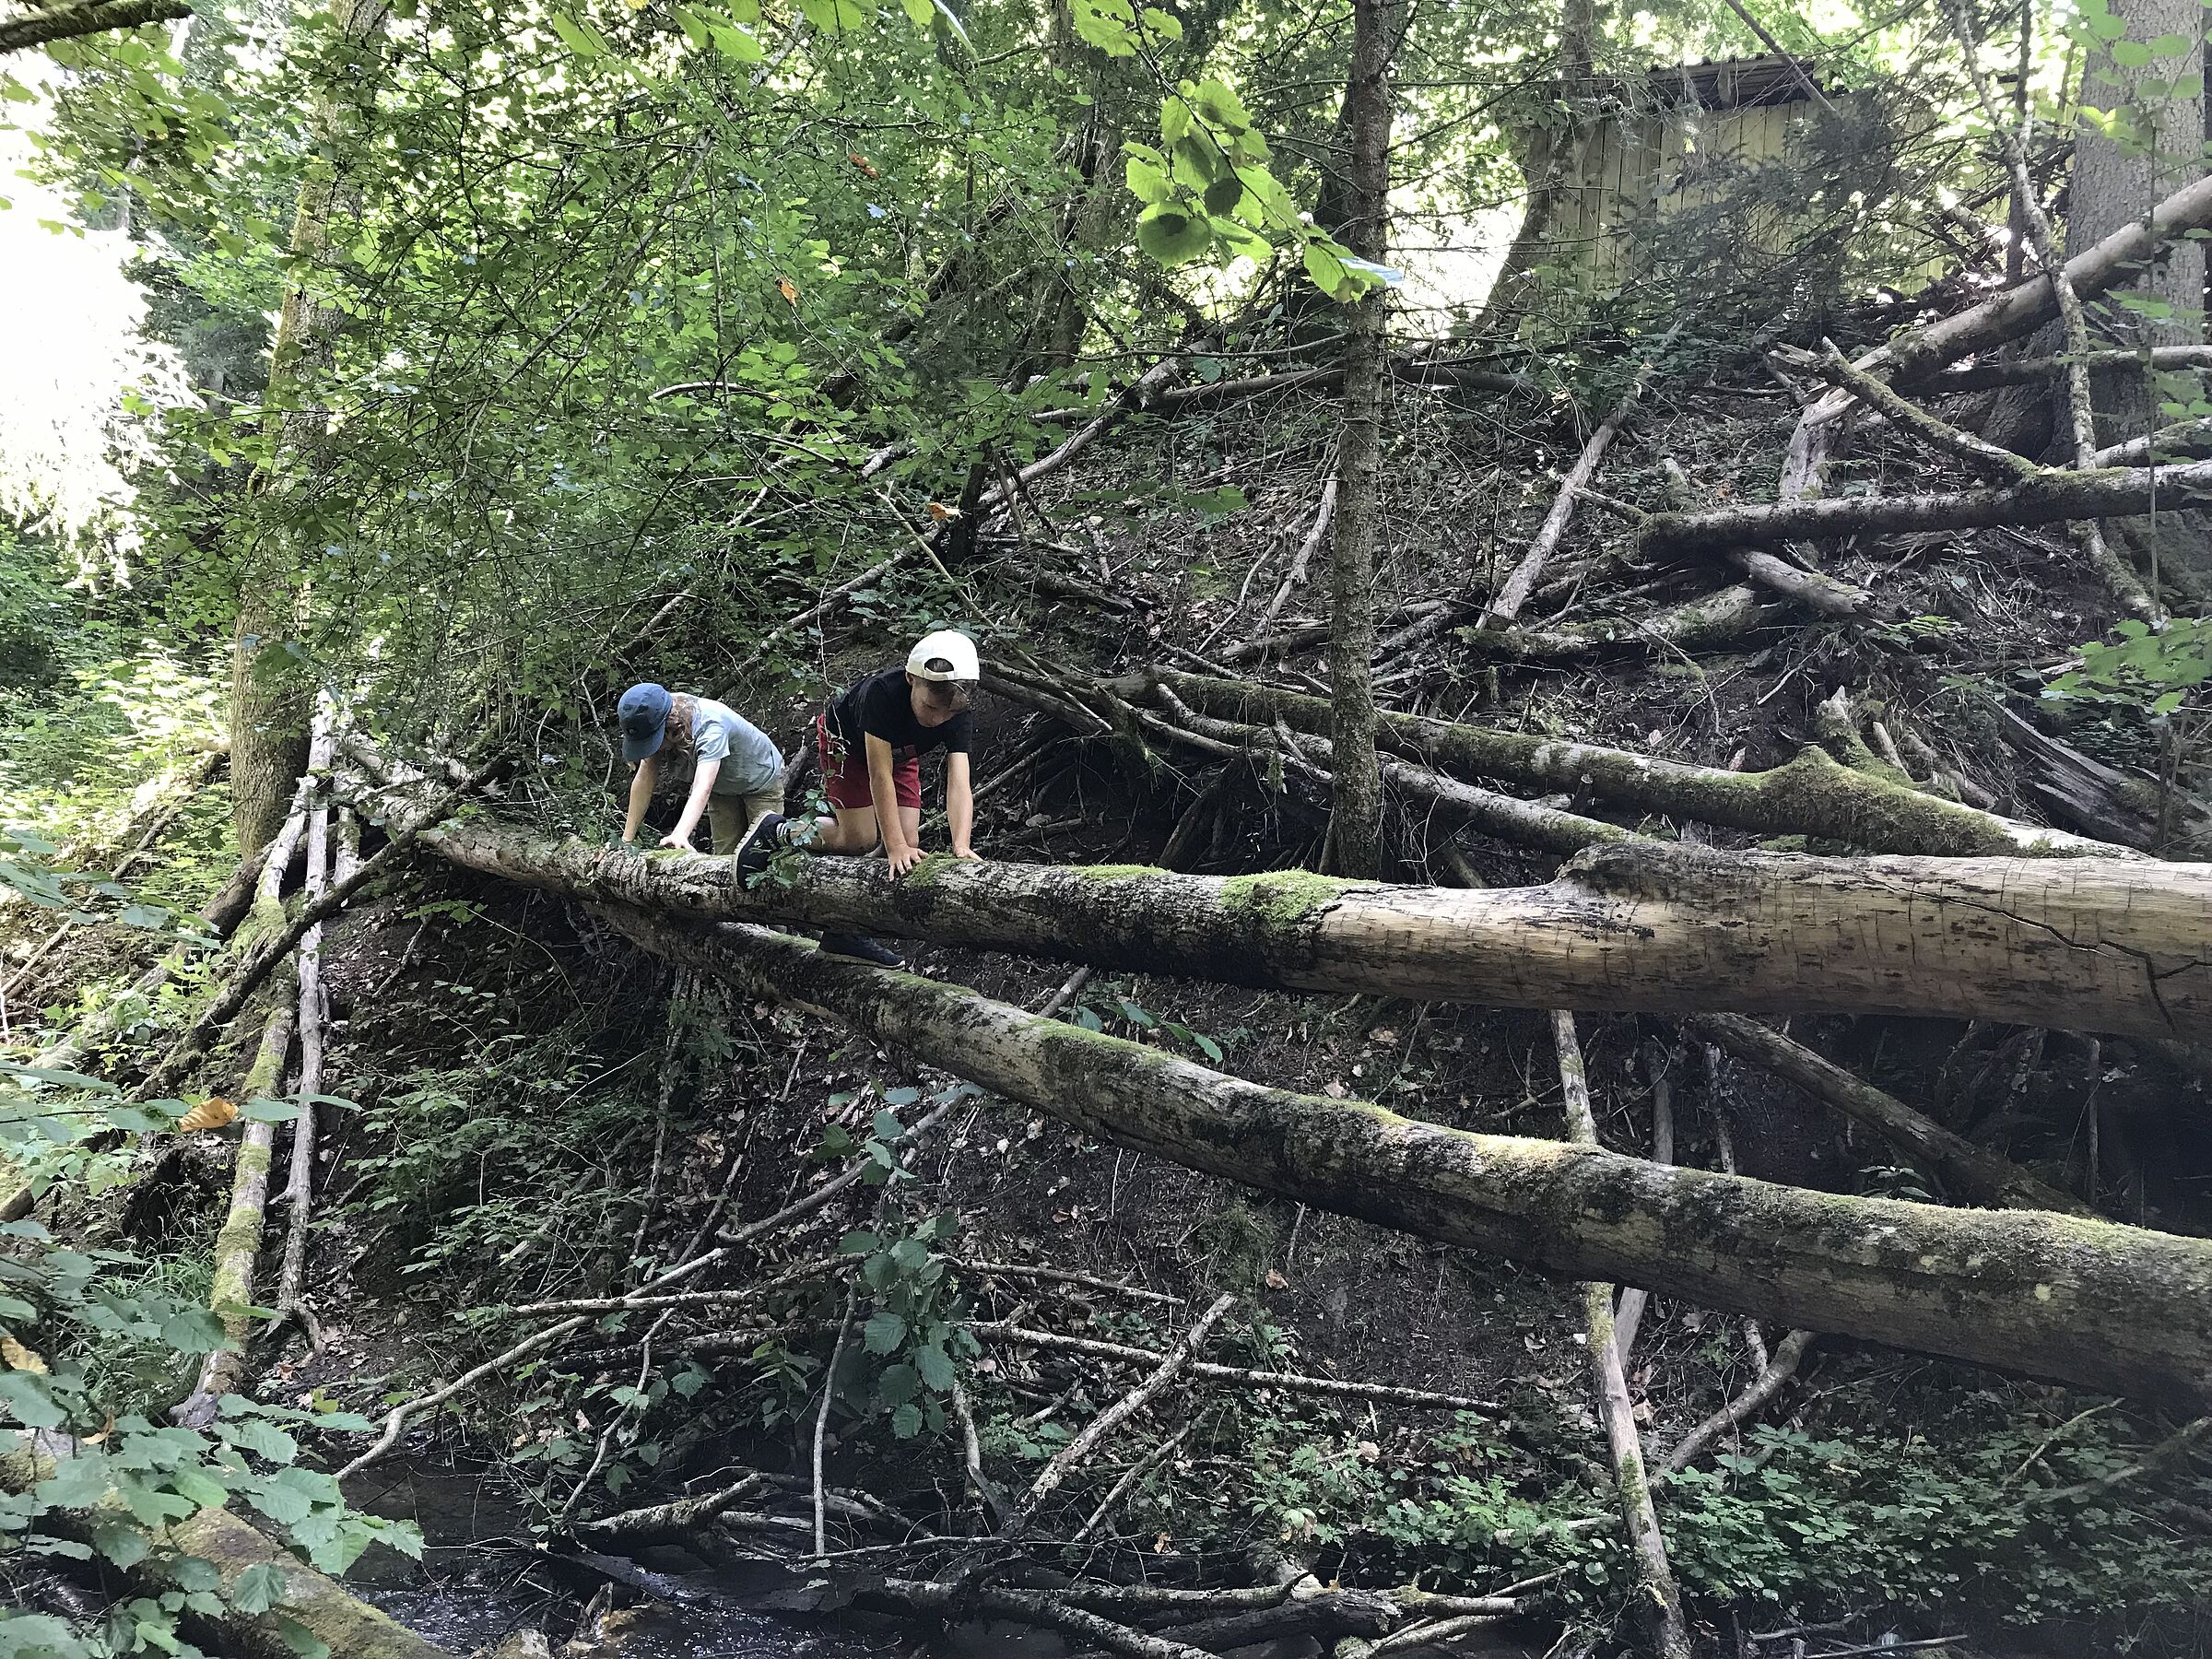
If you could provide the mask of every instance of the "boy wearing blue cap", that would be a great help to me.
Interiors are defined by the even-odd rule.
[[[709,818],[712,851],[719,855],[735,852],[749,826],[778,810],[782,803],[784,767],[781,752],[768,736],[725,705],[708,699],[670,692],[660,685],[643,682],[626,690],[617,705],[624,759],[638,767],[629,792],[623,841],[633,842],[641,828],[657,785],[659,762],[664,752],[692,758],[693,781],[677,826],[659,844],[680,850],[692,850],[691,838],[703,813]]]

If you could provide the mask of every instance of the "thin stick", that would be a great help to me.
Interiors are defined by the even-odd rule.
[[[770,1216],[718,1235],[724,1248],[735,1248],[822,1208],[840,1193],[860,1181],[873,1164],[864,1158],[845,1172]],[[900,1136],[900,1146],[909,1146],[943,1119],[955,1102],[947,1101],[926,1113]]]
[[[2053,228],[2033,188],[2022,136],[2002,120],[1990,82],[1979,61],[1979,44],[1962,0],[1947,0],[1947,10],[1960,47],[1963,62],[1985,116],[2002,148],[2030,241],[2049,280],[2063,326],[2066,360],[2065,380],[2076,470],[2093,469],[2098,447],[2090,379],[2086,361],[2090,347],[2082,303],[2057,247]],[[2106,544],[2098,520],[2071,520],[2068,530],[2123,608],[2146,620],[2159,621],[2164,611],[2124,560]]]
[[[1043,1502],[1106,1437],[1165,1390],[1188,1365],[1216,1324],[1236,1304],[1235,1295],[1225,1293],[1218,1298],[1147,1377],[1093,1419],[1043,1467],[1016,1508],[1005,1532],[1010,1536],[1023,1530]]]
[[[1614,1331],[1611,1286],[1594,1280],[1584,1285],[1587,1345],[1600,1410],[1611,1449],[1619,1502],[1641,1591],[1638,1599],[1653,1648],[1667,1659],[1688,1659],[1690,1651],[1677,1587],[1666,1559],[1665,1541],[1653,1505],[1637,1428]],[[1585,1069],[1571,1014],[1557,1009],[1550,1016],[1571,1142],[1594,1148],[1599,1146]]]
[[[1292,593],[1306,582],[1310,565],[1328,535],[1334,518],[1337,494],[1337,480],[1333,472],[1324,488],[1313,520],[1287,574],[1252,633],[1255,641],[1266,635]]]
[[[1713,1441],[1757,1413],[1797,1371],[1815,1336],[1813,1332],[1800,1329],[1790,1332],[1775,1348],[1770,1360],[1750,1384],[1725,1406],[1690,1430],[1665,1458],[1662,1471],[1668,1476],[1687,1468]]]
[[[301,935],[298,959],[299,989],[298,1025],[300,1058],[288,1181],[283,1196],[288,1207],[286,1241],[271,1335],[303,1312],[301,1299],[312,1209],[312,1185],[317,1131],[315,1097],[323,1092],[327,1004],[321,975],[322,926],[317,924]],[[327,887],[331,870],[331,809],[326,801],[317,803],[307,821],[304,889],[311,904]],[[335,709],[327,690],[318,697],[309,762],[311,774],[326,773],[333,759]],[[310,1324],[311,1345],[320,1348],[319,1334]]]
[[[1514,620],[1533,591],[1572,520],[1578,495],[1594,476],[1606,452],[1635,407],[1663,356],[1681,328],[1678,323],[1643,361],[1619,402],[1592,436],[1560,487],[1535,537],[1477,624],[1485,629],[1501,627]]]
[[[1097,1276],[1069,1270],[1015,1264],[956,1260],[951,1265],[963,1271],[990,1276],[1070,1284],[1165,1305],[1182,1305],[1182,1298]]]
[[[1421,1408],[1463,1411],[1495,1416],[1503,1409],[1499,1403],[1450,1394],[1400,1386],[1228,1366],[1194,1359],[1186,1369],[1192,1377],[1212,1382]],[[981,1339],[996,1338],[1020,1345],[1136,1363],[1157,1363],[1162,1357],[1160,1351],[999,1322],[971,1324],[965,1328]]]
[[[1118,1478],[1070,1540],[1072,1546],[1083,1545],[1095,1535],[1117,1503],[1150,1471],[1171,1457],[1190,1437],[1198,1424],[1194,1417],[1173,1434],[1140,1457]]]
[[[827,1554],[824,1465],[828,1424],[835,1394],[836,1375],[853,1320],[858,1291],[857,1283],[849,1287],[843,1311],[826,1369],[822,1397],[815,1424],[812,1443],[813,1510],[814,1555],[818,1559]]]
[[[360,865],[347,881],[334,881],[319,898],[304,906],[293,922],[276,936],[257,944],[223,991],[182,1035],[136,1092],[138,1100],[159,1098],[171,1089],[222,1028],[233,1019],[269,972],[294,949],[309,931],[342,908],[359,889],[394,862],[418,831],[432,827],[460,802],[508,764],[504,754],[478,769],[463,782],[451,789],[408,824],[397,827],[384,848]],[[277,863],[273,851],[269,865]]]

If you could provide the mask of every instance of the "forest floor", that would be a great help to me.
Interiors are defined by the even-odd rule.
[[[1175,1583],[1218,1581],[1286,1556],[1347,1584],[1420,1581],[1472,1593],[1565,1569],[1532,1617],[1494,1635],[1540,1653],[1566,1624],[1594,1636],[1618,1614],[1619,1556],[1604,1516],[1607,1478],[1573,1288],[1515,1266],[1262,1196],[1152,1157],[1105,1147],[1028,1110],[972,1098],[912,1151],[896,1213],[957,1217],[952,1256],[967,1316],[1163,1348],[1218,1292],[1240,1300],[1208,1356],[1225,1363],[1437,1391],[1497,1403],[1492,1416],[1366,1406],[1271,1389],[1196,1389],[1083,1471],[1090,1498],[1190,1419],[1202,1427],[1133,1489],[1082,1557],[1093,1572]],[[330,932],[331,1090],[355,1103],[324,1147],[311,1288],[325,1342],[276,1357],[264,1392],[369,1411],[496,1349],[516,1304],[620,1291],[638,1260],[672,1261],[708,1226],[771,1214],[841,1167],[817,1149],[951,1083],[816,1018],[714,994],[555,900],[422,862]],[[2056,1523],[2024,1502],[2022,1475],[2096,1476],[2152,1430],[2106,1401],[1858,1344],[1823,1340],[1767,1418],[1660,1502],[1692,1609],[1715,1639],[1840,1619],[1838,1642],[1964,1634],[1976,1653],[2200,1652],[2212,1626],[2212,1517],[2126,1500]],[[1832,692],[2019,818],[2044,818],[2034,761],[2003,733],[2104,611],[2057,536],[2004,531],[1831,548],[1822,568],[1880,596],[1882,620],[1769,629],[1719,653],[1632,653],[1538,670],[1477,661],[1450,629],[1381,671],[1393,705],[1743,769],[1778,765],[1818,736]],[[492,1595],[507,1620],[546,1615],[561,1635],[598,1578],[544,1547],[550,1528],[753,1468],[805,1476],[823,1342],[792,1329],[715,1347],[710,1322],[639,1350],[640,1329],[610,1322],[603,1346],[518,1366],[411,1433],[399,1458],[356,1477],[356,1501],[425,1523],[432,1576],[364,1562],[402,1612]],[[1030,503],[1020,548],[991,542],[958,574],[975,618],[1065,674],[1123,673],[1168,655],[1204,661],[1250,634],[1316,510],[1335,406],[1298,396],[1161,423],[1099,452]],[[1360,998],[1302,998],[1193,983],[1168,972],[1090,978],[1064,1016],[1263,1081],[1466,1127],[1551,1137],[1561,1132],[1559,1077],[1541,1016]],[[2204,1231],[2212,1122],[2199,1090],[2085,1041],[1950,1021],[1801,1020],[1797,1036],[2049,1178],[2171,1230]],[[1435,599],[1433,571],[1459,568],[1477,594],[1518,554],[1583,439],[1564,396],[1502,401],[1399,389],[1383,605]],[[1657,1093],[1670,1098],[1675,1158],[1781,1182],[1913,1196],[1911,1172],[1784,1085],[1684,1041],[1666,1021],[1616,1017],[1584,1026],[1602,1140],[1648,1151]],[[1103,750],[1061,741],[986,800],[977,842],[987,855],[1054,863],[1150,861],[1213,766],[1170,756],[1181,782],[1134,787]],[[1775,468],[1796,408],[1771,382],[1654,394],[1598,478],[1604,493],[1657,510],[1668,454],[1712,495]],[[990,1341],[968,1372],[987,1467],[1019,1481],[1130,1381],[1032,1345]],[[1627,1367],[1647,1445],[1668,1448],[1757,1372],[1738,1322],[1656,1300]],[[1712,589],[1712,571],[1639,562],[1626,525],[1587,501],[1525,623],[1633,619]],[[831,1436],[831,1478],[939,1527],[977,1520],[954,1430],[900,1438],[864,1419]],[[1230,780],[1185,867],[1231,873],[1313,861],[1319,822],[1258,765]],[[1062,987],[1063,968],[925,947],[919,970],[1033,1008]],[[189,1171],[136,1206],[141,1245],[190,1251],[220,1199],[221,1171]],[[847,1230],[878,1225],[878,1189],[865,1186],[762,1245],[754,1274],[834,1252]],[[1870,434],[1830,482],[1838,491],[1932,482],[1926,454]],[[2156,761],[2144,723],[2097,710],[2067,723],[2066,740],[2121,768]],[[1041,716],[986,700],[977,775],[1049,738]],[[1552,857],[1463,835],[1454,850],[1486,884],[1546,880]],[[782,686],[733,698],[792,752],[817,699]],[[1396,818],[1401,878],[1453,880],[1436,826]],[[90,934],[47,973],[65,985],[120,941]],[[1149,1292],[1025,1278],[972,1264],[1062,1269]],[[786,1321],[836,1319],[835,1288],[817,1284]],[[823,664],[825,681],[877,664],[873,641]],[[1326,588],[1319,565],[1277,626],[1305,618]],[[1218,517],[1189,499],[1227,484],[1246,504]],[[1740,846],[1740,834],[1647,825]]]

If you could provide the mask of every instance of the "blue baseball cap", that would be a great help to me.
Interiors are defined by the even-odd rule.
[[[618,703],[618,718],[623,735],[622,752],[624,760],[636,763],[655,754],[663,742],[672,698],[668,690],[656,683],[641,683],[626,690]]]

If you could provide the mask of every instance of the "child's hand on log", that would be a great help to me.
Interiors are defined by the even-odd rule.
[[[923,861],[925,855],[919,847],[909,846],[887,852],[887,862],[893,878],[902,877]]]

